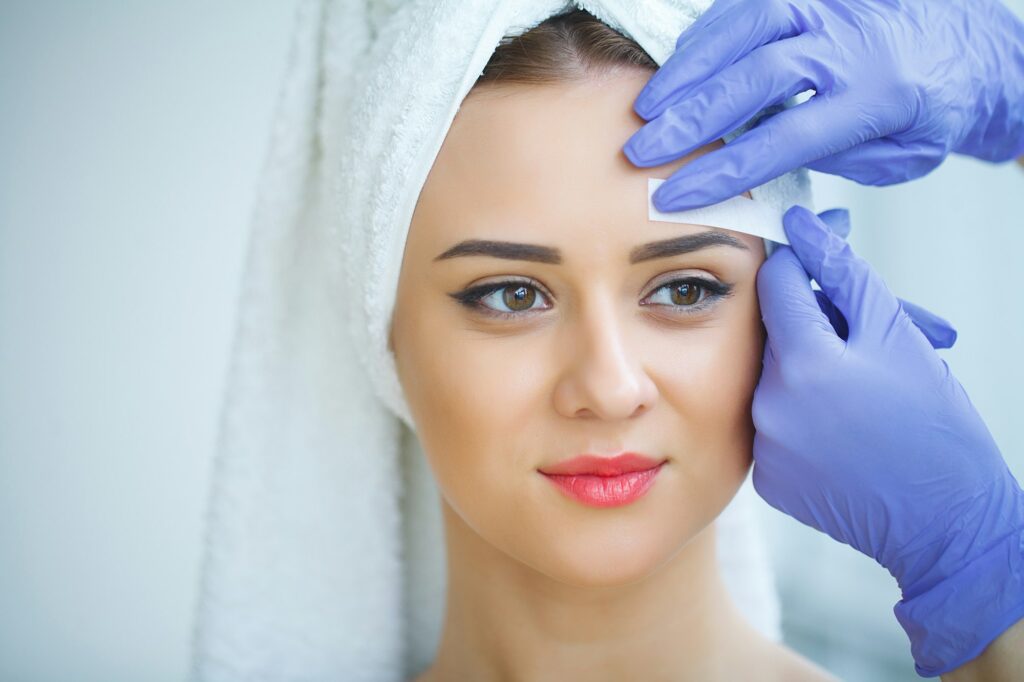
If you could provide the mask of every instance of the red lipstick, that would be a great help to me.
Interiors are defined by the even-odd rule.
[[[597,507],[611,507],[624,505],[634,501],[647,492],[665,461],[660,461],[637,453],[627,452],[612,458],[589,455],[582,455],[538,470],[569,496],[584,504]]]

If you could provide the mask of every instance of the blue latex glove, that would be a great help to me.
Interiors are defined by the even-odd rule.
[[[648,82],[634,103],[635,112],[650,122],[630,138],[623,151],[636,166],[657,166],[682,156],[740,127],[762,110],[803,91],[814,90],[817,94],[805,103],[766,119],[719,151],[714,151],[684,166],[657,190],[652,198],[659,211],[678,211],[719,202],[801,166],[875,185],[889,185],[921,176],[938,166],[951,150],[991,161],[1006,161],[1024,153],[1024,23],[996,0],[719,0],[677,40],[677,49]]]
[[[913,321],[934,348],[941,349],[952,348],[957,338],[957,332],[946,320],[911,302],[898,298],[898,300]],[[841,312],[821,290],[813,290],[820,309],[826,315],[836,334],[845,341],[848,337],[848,324]],[[834,234],[846,238],[852,230],[847,209],[833,209],[821,213],[820,217]]]
[[[753,484],[759,495],[775,508],[875,559],[895,577],[903,594],[893,611],[909,637],[918,675],[932,677],[952,670],[978,656],[985,647],[1024,615],[1024,494],[968,396],[898,299],[889,292],[879,275],[817,216],[797,206],[785,214],[784,226],[792,247],[780,246],[764,263],[758,275],[758,291],[767,335],[762,376],[754,394],[752,410],[755,427]],[[847,340],[843,340],[820,307],[807,278],[810,274],[847,322]]]

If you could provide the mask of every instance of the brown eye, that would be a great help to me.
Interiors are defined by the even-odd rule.
[[[701,287],[691,282],[682,282],[671,288],[671,299],[674,304],[686,306],[695,304],[700,300],[701,292]]]
[[[538,285],[521,281],[510,280],[471,287],[459,292],[448,294],[474,312],[503,319],[522,319],[550,308],[552,298]],[[548,305],[536,305],[543,302]]]
[[[531,287],[522,285],[517,285],[503,288],[503,302],[511,311],[522,311],[530,309],[534,304],[536,297],[536,290]]]
[[[677,312],[681,314],[688,314],[706,310],[715,305],[722,299],[730,295],[733,288],[732,284],[704,278],[689,277],[668,282],[658,287],[642,301],[640,305],[656,305],[668,310]]]

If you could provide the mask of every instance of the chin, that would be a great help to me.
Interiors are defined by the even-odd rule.
[[[534,548],[540,558],[533,567],[549,577],[564,584],[585,588],[619,587],[642,581],[655,573],[673,558],[700,530],[690,533],[682,527],[681,518],[673,524],[653,522],[650,516],[642,520],[636,519],[631,523],[617,523],[599,522],[582,532],[579,527],[567,527],[561,538],[550,538],[548,545]]]

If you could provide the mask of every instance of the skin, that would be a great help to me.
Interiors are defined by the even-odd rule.
[[[752,464],[751,398],[760,371],[764,337],[754,282],[765,255],[762,240],[742,233],[647,220],[647,177],[663,177],[722,142],[658,168],[637,169],[621,152],[622,143],[644,124],[630,106],[651,73],[628,68],[555,85],[479,87],[462,104],[420,195],[406,243],[390,339],[403,389],[441,495],[447,547],[448,591],[442,638],[434,664],[416,680],[590,680],[835,679],[803,658],[758,634],[736,610],[717,570],[714,521],[734,496]],[[668,460],[646,495],[626,507],[590,508],[566,496],[537,470],[581,453],[611,455],[626,450]],[[448,294],[510,277],[531,285],[532,298],[514,320],[497,319],[461,304]],[[559,248],[561,264],[483,256],[436,258],[467,238],[519,242]],[[630,264],[630,251],[646,243],[712,231],[731,236],[737,243]],[[688,308],[673,301],[671,282],[687,275],[730,284],[731,293]],[[483,304],[507,312],[516,285],[488,296]]]
[[[1024,620],[1020,620],[1001,634],[998,638],[991,642],[979,656],[949,673],[940,676],[941,682],[1011,682],[1024,679]]]

